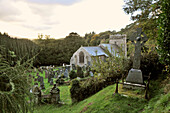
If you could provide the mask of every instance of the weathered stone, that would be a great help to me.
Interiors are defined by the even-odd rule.
[[[135,83],[143,84],[143,80],[142,71],[138,69],[131,69],[128,74],[127,79],[126,77],[126,82]]]
[[[60,99],[60,92],[59,88],[56,87],[56,84],[53,85],[55,86],[51,89],[50,94],[51,92],[51,103],[59,103]]]
[[[141,52],[141,48],[147,40],[147,38],[145,34],[144,33],[140,27],[139,29],[138,27],[137,32],[133,33],[134,34],[130,37],[130,41],[135,45],[135,50],[133,62],[133,68],[130,70],[126,79],[126,82],[141,84],[143,84],[143,78],[142,73],[140,69],[140,64]]]
[[[68,78],[69,74],[67,68],[64,73],[64,77],[67,78]]]
[[[53,85],[53,79],[51,77],[50,85]]]

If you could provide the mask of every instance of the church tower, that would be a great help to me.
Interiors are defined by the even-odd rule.
[[[118,34],[114,35],[110,35],[110,37],[109,44],[113,45],[117,45],[118,47],[122,48],[122,51],[124,51],[126,58],[127,56],[127,51],[126,38],[127,36],[125,34],[121,35],[122,34]]]

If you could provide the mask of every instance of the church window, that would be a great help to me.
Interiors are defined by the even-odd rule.
[[[79,54],[79,63],[84,63],[84,53],[81,51]]]

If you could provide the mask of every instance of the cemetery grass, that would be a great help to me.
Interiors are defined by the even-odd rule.
[[[115,87],[115,85],[111,85],[100,91],[94,95],[78,103],[72,104],[71,103],[71,99],[69,96],[69,91],[67,86],[64,87],[60,87],[61,92],[61,101],[65,102],[64,103],[64,104],[60,106],[56,105],[49,105],[49,104],[38,106],[35,109],[34,113],[78,113],[82,112],[89,113],[111,113],[115,112],[122,113],[128,112],[135,113],[142,111],[147,102],[144,99],[135,97],[126,97],[118,94],[114,95]],[[63,94],[65,95],[62,96],[62,93]]]
[[[144,99],[144,92],[139,90],[133,90],[135,91],[128,90],[124,90],[120,84],[119,87],[119,94],[114,95],[115,88],[116,86],[115,85],[111,85],[107,87],[90,97],[78,103],[72,104],[70,94],[70,86],[62,85],[64,86],[59,86],[60,91],[60,95],[61,103],[63,104],[57,105],[43,104],[39,106],[35,106],[34,111],[34,113],[83,113],[81,112],[90,113],[135,113],[142,112],[146,113],[150,112],[157,113],[161,112],[164,113],[170,111],[170,102],[169,104],[170,97],[170,93],[166,93],[166,94],[163,93],[164,87],[160,86],[162,80],[160,79],[159,79],[155,81],[151,81],[150,86],[150,93],[151,99],[148,101]],[[46,89],[42,91],[47,95],[52,87],[53,86],[50,86],[47,80],[48,79],[44,79]],[[167,84],[170,84],[170,77],[165,81],[169,81]],[[41,73],[39,74],[45,78],[45,73],[41,74]],[[124,94],[129,96],[123,96]]]

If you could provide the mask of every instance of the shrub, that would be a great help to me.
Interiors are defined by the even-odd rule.
[[[70,79],[73,79],[77,77],[77,75],[75,71],[73,70],[71,70],[69,74]]]
[[[64,83],[64,79],[62,78],[58,78],[56,81],[57,84],[59,85],[63,85]]]
[[[85,72],[85,77],[88,77],[90,74],[90,72],[88,71]]]
[[[158,76],[159,75],[161,74],[163,69],[163,65],[159,62],[159,56],[155,53],[151,52],[149,53],[143,54],[141,60],[141,66],[140,68],[142,72],[143,76],[148,76],[151,71],[151,75],[150,78],[152,79],[156,79]]]
[[[112,75],[105,77],[107,76],[103,77],[102,76],[100,77],[95,77],[89,78],[84,81],[80,82],[77,80],[73,80],[72,83],[70,91],[73,104],[74,102],[78,102],[85,99],[101,90],[102,89],[108,86],[109,85],[114,84],[116,80],[116,78],[121,78],[121,73],[116,73]]]
[[[78,97],[77,94],[80,94],[80,86],[79,81],[75,79],[75,80],[72,81],[71,86],[72,86],[70,90],[72,100],[72,104],[73,103],[77,102],[81,100],[79,95]]]
[[[84,78],[84,74],[81,67],[77,66],[77,77]]]

